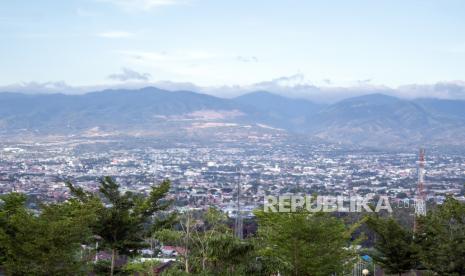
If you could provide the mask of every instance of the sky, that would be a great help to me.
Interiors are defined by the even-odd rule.
[[[393,87],[465,80],[465,0],[414,0],[390,1],[360,0],[321,1],[273,0],[131,0],[17,0],[3,2],[0,6],[0,86],[31,82],[42,83],[58,83],[75,86],[85,86],[131,82],[155,82],[160,81],[187,82],[202,86],[243,86],[274,80],[284,80],[301,84],[324,86],[383,85]]]

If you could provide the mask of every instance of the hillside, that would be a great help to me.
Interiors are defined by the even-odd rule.
[[[321,105],[302,99],[292,99],[262,91],[250,93],[230,100],[188,91],[167,91],[151,87],[137,90],[107,90],[80,95],[50,94],[41,94],[30,95],[15,93],[0,93],[0,119],[1,133],[8,134],[20,131],[41,134],[77,134],[96,128],[105,131],[120,130],[140,130],[149,132],[161,128],[172,129],[200,122],[215,122],[254,125],[264,125],[331,141],[374,146],[385,145],[404,145],[414,143],[425,143],[458,145],[465,143],[465,101],[429,99],[406,100],[380,94],[374,94],[349,98],[330,105]]]

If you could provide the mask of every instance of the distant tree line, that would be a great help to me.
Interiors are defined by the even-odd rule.
[[[38,210],[27,209],[27,198],[24,194],[12,193],[0,196],[0,268],[7,275],[155,275],[159,272],[163,275],[342,275],[350,274],[361,253],[372,256],[375,263],[383,268],[386,273],[399,274],[415,270],[424,270],[436,275],[465,275],[465,204],[450,197],[442,204],[429,211],[426,216],[417,218],[417,225],[415,233],[392,217],[373,214],[358,217],[350,222],[332,214],[326,213],[312,213],[302,210],[292,213],[255,212],[256,231],[242,240],[236,237],[225,214],[214,208],[198,211],[174,212],[167,195],[170,189],[170,181],[165,181],[152,187],[149,193],[144,195],[131,192],[122,192],[119,185],[109,176],[101,179],[99,193],[90,193],[71,183],[67,183],[72,197],[63,203],[41,203]],[[137,262],[143,248],[152,248],[156,257],[156,249],[163,245],[170,245],[178,249],[177,260],[161,272],[156,269],[162,266],[158,261]],[[361,250],[359,246],[367,236],[375,238],[370,248]],[[109,256],[108,260],[97,260],[96,255],[105,251]]]

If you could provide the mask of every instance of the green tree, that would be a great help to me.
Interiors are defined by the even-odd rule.
[[[232,231],[227,224],[227,218],[224,213],[214,208],[209,208],[207,211],[200,214],[195,214],[192,212],[186,212],[181,218],[175,230],[163,230],[156,233],[156,237],[163,242],[182,247],[186,249],[180,256],[183,266],[183,272],[206,275],[243,275],[245,271],[252,252],[252,244],[248,241],[239,239],[234,236]]]
[[[195,250],[193,250],[197,257],[203,271],[209,271],[216,275],[236,275],[243,274],[249,257],[252,252],[252,245],[246,240],[241,240],[234,236],[232,231],[227,224],[227,216],[222,212],[215,208],[210,208],[204,215],[202,224],[193,232],[194,246]]]
[[[354,245],[356,241],[351,242],[351,236],[357,225],[348,229],[341,220],[324,213],[310,213],[303,210],[294,213],[256,212],[259,227],[257,244],[259,247],[257,253],[260,258],[262,274],[281,273],[288,275],[329,275],[342,273],[346,266],[350,268],[355,256]]]
[[[418,250],[413,238],[413,233],[400,225],[397,221],[392,218],[384,218],[377,216],[369,216],[366,222],[368,226],[375,234],[375,239],[374,252],[372,252],[373,258],[386,272],[400,275],[417,267],[419,263]]]
[[[232,231],[225,233],[217,233],[208,238],[207,243],[207,262],[206,269],[212,273],[212,275],[244,275],[249,268],[253,255],[253,247],[251,241],[246,239],[242,241],[233,235]]]
[[[154,268],[160,265],[161,263],[157,261],[146,261],[144,262],[130,262],[125,265],[122,269],[122,273],[129,275],[144,275],[151,276],[155,275]]]
[[[150,193],[147,197],[127,191],[123,194],[120,190],[120,186],[110,177],[103,177],[99,190],[101,196],[100,206],[97,211],[97,218],[96,222],[93,226],[93,233],[101,237],[103,242],[103,246],[110,249],[112,253],[111,261],[110,274],[113,275],[115,268],[115,261],[118,254],[132,255],[142,248],[146,245],[145,237],[149,236],[151,229],[156,223],[152,218],[157,212],[164,211],[170,206],[170,201],[164,200],[170,188],[170,183],[168,180],[164,181],[158,186],[152,186]],[[90,202],[97,197],[74,186],[68,182],[68,186],[75,197],[85,204]]]
[[[1,196],[0,217],[0,247],[4,254],[4,261],[3,265],[8,275],[79,275],[85,273],[85,264],[81,244],[86,242],[91,235],[90,225],[95,218],[92,209],[82,208],[81,204],[73,200],[59,204],[42,205],[37,214],[25,207],[26,196],[14,193]]]
[[[439,205],[428,213],[425,217],[418,218],[418,230],[416,234],[416,238],[421,248],[421,257],[423,265],[428,269],[435,272],[440,275],[465,275],[465,203],[459,201],[449,196],[442,205]]]

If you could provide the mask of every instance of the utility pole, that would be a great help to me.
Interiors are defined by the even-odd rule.
[[[239,173],[237,187],[237,208],[235,224],[235,236],[240,239],[243,239],[243,222],[241,206],[240,200],[241,196],[241,177],[242,173],[240,170]]]
[[[417,223],[417,217],[421,216],[425,216],[427,212],[426,207],[426,200],[424,190],[424,186],[425,164],[425,151],[422,147],[419,152],[418,171],[418,180],[415,199],[415,203],[414,207],[415,207],[414,230],[415,231],[416,231],[418,226]]]

